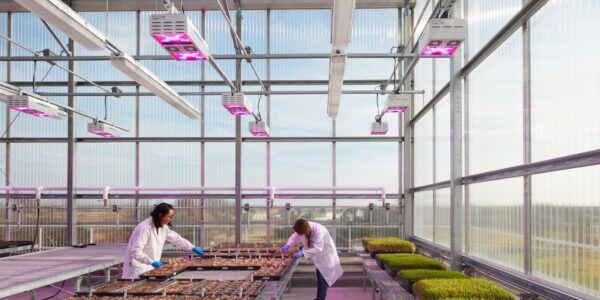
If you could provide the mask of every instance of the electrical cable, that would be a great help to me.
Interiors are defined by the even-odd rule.
[[[107,95],[105,95],[104,98],[104,120],[107,120]]]
[[[43,299],[41,300],[48,300],[55,297],[56,296],[61,292],[62,292],[65,284],[66,280],[63,280],[63,281],[60,288],[59,289],[56,293],[50,296]]]
[[[259,96],[257,105],[258,117],[258,121],[262,121],[262,117],[260,111],[260,105],[262,97],[262,92]]]

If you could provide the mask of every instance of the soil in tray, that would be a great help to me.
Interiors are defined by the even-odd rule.
[[[180,280],[164,288],[157,291],[158,292],[162,292],[166,289],[167,294],[180,294],[198,284],[200,282],[196,281],[188,281]]]
[[[100,292],[104,293],[105,292],[114,292],[128,286],[136,283],[135,281],[131,281],[127,280],[128,281],[116,281],[105,284],[96,288],[91,289],[95,293]]]
[[[127,293],[149,293],[153,292],[163,285],[165,284],[165,282],[159,281],[148,281],[136,286],[129,289],[127,289]]]

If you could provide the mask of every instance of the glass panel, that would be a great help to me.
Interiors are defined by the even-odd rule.
[[[235,143],[206,143],[206,149],[205,160],[206,164],[205,169],[205,186],[214,187],[235,187]]]
[[[433,242],[434,219],[433,221],[433,191],[426,191],[422,192],[414,193],[414,235]]]
[[[414,127],[414,185],[416,187],[433,183],[434,180],[433,175],[433,160],[434,156],[433,145],[433,114],[430,110],[425,116],[416,123]]]
[[[123,186],[135,186],[135,144],[129,143],[79,143],[77,146],[77,160],[76,164],[77,186],[88,187],[97,187],[110,186],[114,187]]]
[[[600,296],[600,185],[600,166],[589,167],[536,175],[532,176],[532,230],[533,234],[532,255],[532,270],[535,275],[596,297]]]
[[[399,162],[398,143],[372,142],[366,143],[336,143],[337,156],[336,161],[337,168],[336,173],[338,186],[346,187],[355,186],[384,187],[387,193],[398,193],[398,174]]]
[[[140,143],[140,186],[152,187],[171,186],[181,187],[184,186],[199,186],[200,182],[200,145],[196,143]]]
[[[469,58],[473,57],[507,22],[511,18],[519,11],[522,5],[523,0],[506,0],[502,1],[486,0],[468,0],[467,11],[467,27],[468,35],[467,39],[468,55]]]
[[[450,105],[450,96],[445,96],[435,107],[435,182],[441,182],[450,180]]]
[[[504,265],[521,270],[523,269],[523,247],[524,243],[523,228],[523,178],[512,178],[510,179],[473,184],[469,186],[469,238],[468,253]]]
[[[600,109],[600,90],[596,87],[600,77],[600,57],[590,50],[600,46],[600,27],[591,25],[596,21],[596,14],[600,9],[600,2],[591,0],[584,1],[550,1],[531,19],[531,115],[532,161],[538,161],[588,151],[600,148],[600,119],[596,116]],[[579,49],[574,56],[573,46]]]
[[[67,144],[61,144],[46,143],[24,144],[16,143],[11,145],[11,155],[10,160],[11,167],[10,184],[14,186],[29,186],[33,187],[42,186],[56,186],[61,187],[66,186],[67,170]]]
[[[298,187],[302,186],[309,187],[327,187],[332,186],[332,148],[331,143],[274,143],[271,145],[272,177],[272,186],[287,186]]]
[[[469,174],[473,174],[516,165],[523,164],[523,80],[522,57],[522,34],[519,30],[468,76],[469,128],[468,134],[469,146]]]
[[[435,242],[442,245],[450,247],[450,216],[451,218],[450,211],[451,206],[450,203],[450,188],[445,188],[443,189],[435,190]]]

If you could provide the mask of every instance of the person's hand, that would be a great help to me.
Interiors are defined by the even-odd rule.
[[[158,261],[153,261],[151,265],[155,268],[159,268],[164,265],[162,262]]]
[[[297,259],[304,256],[303,252],[301,251],[303,250],[300,250],[294,254],[293,257],[295,259]]]
[[[204,257],[205,255],[205,253],[198,247],[193,247],[192,250],[193,252],[201,257]]]
[[[290,246],[289,245],[285,245],[281,248],[281,252],[284,254],[288,252],[290,248]]]

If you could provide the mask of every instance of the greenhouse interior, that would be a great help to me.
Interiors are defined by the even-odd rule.
[[[0,1],[0,253],[0,299],[210,300],[565,299],[600,299],[600,55],[600,26],[592,24],[600,12],[599,0],[10,0]]]

